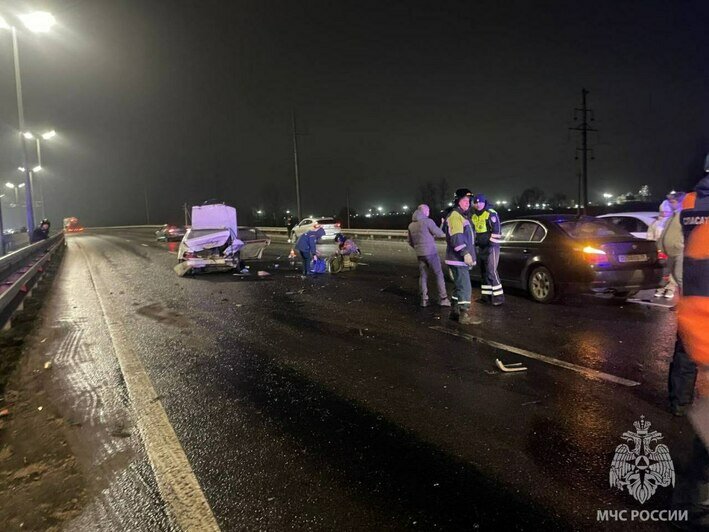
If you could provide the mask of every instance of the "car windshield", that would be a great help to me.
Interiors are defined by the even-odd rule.
[[[573,220],[559,223],[559,227],[570,236],[577,239],[601,237],[613,236],[630,237],[630,233],[623,229],[610,223],[599,220]]]

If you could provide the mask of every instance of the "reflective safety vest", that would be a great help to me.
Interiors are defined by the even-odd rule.
[[[475,232],[475,241],[476,245],[484,247],[493,244],[499,244],[502,238],[500,226],[500,221],[498,213],[494,209],[486,208],[480,212],[473,211],[471,218]]]
[[[703,194],[709,185],[709,175],[701,181],[697,188],[700,194],[695,192],[687,195],[683,202],[680,218],[685,238],[683,266],[683,284],[681,297],[677,307],[679,333],[688,352],[698,364],[709,366],[709,194]]]

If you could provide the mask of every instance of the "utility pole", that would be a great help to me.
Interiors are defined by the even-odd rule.
[[[350,202],[349,187],[347,187],[346,192],[346,200],[347,220],[347,227],[348,231],[351,227],[350,226]]]
[[[144,196],[145,200],[146,220],[146,225],[150,225],[149,211],[149,207],[148,196],[147,188],[144,184]]]
[[[301,203],[300,194],[299,171],[298,158],[297,137],[295,113],[293,111],[292,116],[293,144],[294,156],[294,167],[295,179],[296,195],[297,211],[298,221],[300,222],[302,219]]]
[[[582,168],[581,177],[579,185],[579,204],[581,210],[579,214],[587,215],[588,197],[588,155],[590,150],[593,159],[592,151],[588,147],[588,133],[598,131],[590,127],[589,121],[594,121],[593,111],[587,107],[587,96],[590,92],[584,88],[582,91],[582,104],[581,108],[575,108],[574,117],[574,121],[579,119],[578,113],[581,113],[581,123],[576,127],[568,129],[581,132],[581,148],[577,147],[576,151],[581,152],[582,162]],[[577,154],[576,159],[579,159]]]

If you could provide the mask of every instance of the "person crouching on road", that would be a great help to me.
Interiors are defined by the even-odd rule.
[[[420,275],[419,279],[420,291],[420,307],[427,307],[429,303],[427,281],[429,271],[435,276],[440,306],[445,307],[452,306],[447,296],[441,264],[436,247],[435,238],[445,238],[445,234],[429,216],[430,212],[429,205],[421,204],[413,213],[411,222],[408,227],[408,243],[415,250],[418,260]]]
[[[470,276],[470,270],[475,264],[474,232],[468,216],[472,194],[470,190],[463,188],[456,191],[454,201],[455,205],[448,215],[445,222],[447,247],[446,252],[446,263],[450,268],[455,284],[453,301],[456,305],[451,315],[455,320],[456,316],[460,324],[479,324],[483,322],[469,314],[472,292]]]
[[[338,233],[335,237],[335,241],[338,245],[337,254],[342,255],[353,255],[359,253],[359,249],[353,239],[349,238],[342,233]]]
[[[317,241],[325,235],[325,231],[320,225],[316,223],[307,231],[298,238],[295,245],[295,249],[298,250],[303,261],[303,275],[309,275],[313,257],[317,255]]]
[[[473,209],[471,219],[474,227],[477,261],[480,269],[481,283],[481,302],[490,302],[494,305],[501,305],[504,301],[504,294],[498,272],[498,267],[500,251],[501,233],[500,219],[498,213],[493,209],[489,207],[486,198],[483,194],[477,194],[473,196],[472,205]]]

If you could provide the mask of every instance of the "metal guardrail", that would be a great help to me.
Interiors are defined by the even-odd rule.
[[[397,238],[407,238],[408,234],[408,230],[393,230],[371,229],[361,229],[352,228],[348,229],[342,229],[342,233],[356,237],[369,237],[370,239],[379,238],[384,238],[388,239]],[[267,233],[287,234],[287,229],[284,227],[259,227],[257,228]]]
[[[375,229],[361,229],[353,228],[347,229],[343,228],[341,232],[356,237],[369,237],[370,239],[379,238],[390,239],[397,238],[407,238],[408,234],[407,230]],[[134,225],[132,226],[89,227],[85,229],[158,229],[163,225]],[[258,229],[269,234],[274,234],[286,236],[288,231],[286,227],[260,227],[259,225]]]
[[[43,271],[44,264],[49,261],[53,254],[64,242],[64,234],[60,233],[48,239],[25,247],[0,258],[0,325],[4,329],[9,328],[11,321],[11,314],[22,309],[22,301],[17,302],[18,295],[24,292],[26,297],[31,291],[30,284],[34,285]],[[13,304],[17,304],[15,308],[11,308]]]

